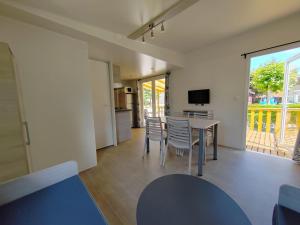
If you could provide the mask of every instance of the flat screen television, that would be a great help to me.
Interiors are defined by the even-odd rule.
[[[200,90],[192,90],[188,91],[188,103],[191,104],[201,104],[201,105],[205,104],[209,104],[210,102],[210,90],[208,89],[204,89]]]

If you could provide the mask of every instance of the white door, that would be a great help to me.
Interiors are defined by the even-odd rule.
[[[97,149],[112,145],[113,145],[113,131],[112,120],[111,95],[109,75],[109,68],[108,63],[93,60],[89,60],[90,78],[92,89],[93,102],[94,122],[95,131],[96,147]]]
[[[23,131],[20,97],[18,92],[18,88],[16,80],[16,75],[14,71],[14,67],[12,55],[7,44],[0,42],[0,183],[4,181],[18,177],[26,174],[30,171],[28,169],[26,148],[23,136]]]

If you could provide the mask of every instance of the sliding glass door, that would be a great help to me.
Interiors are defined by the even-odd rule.
[[[150,81],[142,83],[142,87],[143,105],[143,111],[147,113],[152,116],[153,114],[153,102],[155,102],[151,99],[153,99],[152,93],[152,89],[153,85],[152,86],[152,81]]]
[[[161,79],[155,80],[155,89],[154,87],[155,95],[155,115],[159,117],[164,116],[165,114],[165,78]]]
[[[145,79],[141,81],[141,87],[142,115],[146,113],[150,116],[160,117],[165,115],[165,77],[163,76],[159,76],[153,78]]]

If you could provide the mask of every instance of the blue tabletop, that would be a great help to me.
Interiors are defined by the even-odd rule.
[[[213,184],[200,178],[187,175],[175,174],[162,177],[157,179],[148,185],[142,193],[139,199],[137,209],[137,224],[140,225],[220,225],[252,225],[243,211],[234,200],[230,197],[222,190]]]
[[[3,225],[106,225],[105,220],[101,212],[100,212],[78,176],[74,176],[72,177],[53,185],[0,207],[0,224]]]

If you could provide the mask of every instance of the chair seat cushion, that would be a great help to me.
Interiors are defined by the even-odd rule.
[[[287,208],[279,205],[275,205],[274,209],[273,218],[273,225],[299,225],[300,223],[300,214],[297,212]]]
[[[102,214],[97,207],[79,177],[76,175],[58,183],[31,194],[4,205],[0,207],[0,224],[3,225],[81,225],[85,224],[92,225],[107,225]]]

